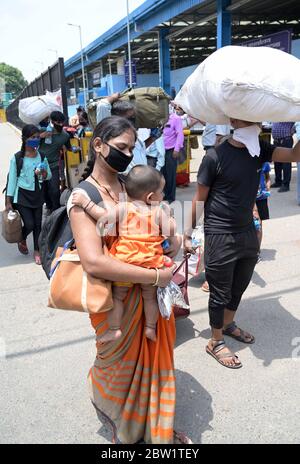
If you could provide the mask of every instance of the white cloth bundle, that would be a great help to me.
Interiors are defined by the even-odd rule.
[[[53,92],[46,91],[46,95],[29,97],[19,101],[19,118],[27,124],[32,124],[36,125],[48,116],[49,116],[52,111],[62,111],[61,98],[61,91]]]
[[[203,62],[198,67],[187,80],[178,94],[175,101],[184,111],[193,117],[214,124],[229,124],[229,117],[253,122],[270,121],[274,122],[295,121],[300,120],[300,60],[285,52],[269,47],[253,47],[227,46],[216,51]]]

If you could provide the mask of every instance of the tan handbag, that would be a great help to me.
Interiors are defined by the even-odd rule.
[[[109,311],[113,306],[111,286],[111,282],[88,275],[83,268],[76,248],[72,248],[69,242],[65,247],[57,249],[56,257],[52,263],[48,304],[50,308],[69,310],[91,313],[92,314]]]
[[[2,213],[2,235],[8,243],[17,243],[23,241],[22,228],[22,222],[21,217],[18,211],[12,211],[4,210]]]

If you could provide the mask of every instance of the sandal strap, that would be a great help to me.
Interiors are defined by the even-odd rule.
[[[215,354],[217,353],[224,348],[225,344],[225,341],[223,340],[219,340],[221,341],[215,341],[217,342],[214,346],[212,350]]]
[[[228,333],[226,334],[230,334],[232,333],[238,328],[234,320],[233,322],[225,326],[225,328],[224,332]]]
[[[238,356],[233,353],[232,353],[228,351],[229,352],[222,353],[218,355],[218,359],[228,358],[237,359],[238,359]]]

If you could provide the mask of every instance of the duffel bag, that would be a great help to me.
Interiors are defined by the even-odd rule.
[[[246,121],[258,122],[267,121],[275,122],[294,121],[300,121],[300,88],[299,84],[300,64],[299,59],[285,52],[269,47],[258,47],[226,46],[216,51],[201,63],[189,77],[177,95],[175,101],[186,113],[195,118],[214,124],[230,124],[229,118],[234,118]]]
[[[136,110],[136,126],[139,128],[155,128],[163,125],[168,121],[169,115],[169,102],[171,98],[161,87],[144,87],[143,88],[129,89],[124,91],[121,95],[120,100],[128,101],[134,105]]]

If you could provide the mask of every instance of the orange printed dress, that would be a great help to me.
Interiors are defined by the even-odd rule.
[[[96,334],[96,342],[97,354],[94,364],[89,372],[88,379],[90,397],[101,421],[112,430],[111,442],[127,444],[137,443],[141,440],[150,444],[173,444],[176,390],[174,367],[174,347],[176,335],[174,314],[167,321],[159,314],[157,326],[157,340],[155,344],[145,336],[145,317],[143,309],[143,302],[140,285],[136,284],[129,289],[124,303],[125,309],[121,325],[122,337],[115,341],[103,344],[99,340],[108,329],[108,312],[90,315],[91,322]],[[124,224],[130,225],[130,235],[120,230],[121,236],[111,245],[112,237],[106,239],[107,245],[114,255],[128,260],[132,263],[151,267],[163,265],[163,257],[161,245],[163,237],[152,234],[152,215],[138,214],[131,208]],[[138,232],[137,226],[133,221],[134,217],[151,226],[144,234]]]
[[[165,260],[162,247],[162,243],[164,238],[161,234],[158,222],[159,207],[146,208],[140,205],[128,202],[126,205],[126,211],[119,223],[119,236],[114,242],[110,250],[110,254],[119,260],[131,264],[147,268],[163,268]],[[126,282],[114,282],[114,285],[121,286],[127,286],[131,287],[133,284]]]

